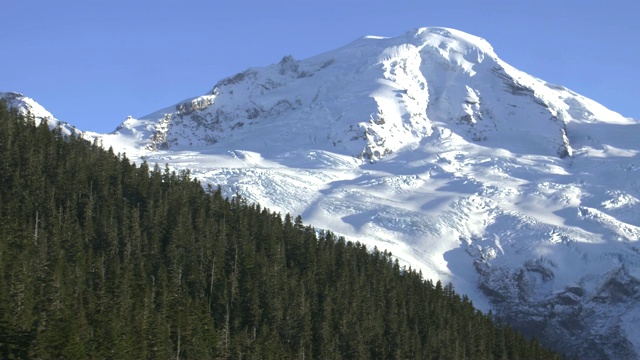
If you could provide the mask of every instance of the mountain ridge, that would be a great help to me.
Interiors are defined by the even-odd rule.
[[[578,105],[585,99],[566,89],[545,83],[519,71],[499,60],[488,43],[480,38],[475,39],[484,46],[451,46],[451,30],[439,28],[421,28],[412,36],[408,33],[399,39],[363,38],[333,52],[328,52],[300,62],[288,56],[278,63],[259,71],[254,68],[219,81],[210,93],[176,104],[173,112],[165,110],[139,118],[146,128],[138,132],[137,137],[146,139],[148,149],[165,149],[177,145],[200,146],[212,145],[221,140],[225,130],[233,130],[253,124],[262,119],[285,118],[293,111],[297,117],[323,114],[333,132],[323,134],[340,153],[375,160],[404,146],[414,145],[433,132],[433,121],[452,119],[467,125],[466,134],[476,141],[486,139],[495,127],[500,126],[496,119],[521,116],[517,110],[502,114],[491,113],[501,99],[488,99],[486,107],[478,96],[480,89],[457,83],[453,80],[465,74],[471,80],[477,74],[465,56],[476,62],[477,66],[493,61],[492,71],[513,94],[536,100],[555,124],[535,124],[547,126],[546,136],[560,156],[569,156],[572,152],[565,125],[577,115],[566,112],[571,106],[562,100],[568,97]],[[329,67],[344,67],[350,73],[359,58],[369,59],[377,51],[376,61],[364,60],[364,65],[357,65],[354,77],[338,72],[322,78],[324,84],[318,85],[308,78]],[[338,100],[349,105],[334,108],[325,105],[338,102],[326,94],[335,88],[348,89],[351,96]],[[421,61],[419,51],[446,57],[442,63]],[[197,125],[193,132],[180,129],[186,116]],[[281,96],[282,86],[300,94],[292,99]],[[401,43],[393,46],[377,46],[369,44],[384,42]],[[459,72],[446,71],[452,62],[456,62]],[[409,61],[399,64],[394,59],[400,54]],[[527,106],[521,101],[512,101],[507,106]],[[135,130],[136,125],[125,122],[118,131],[125,127]],[[419,43],[421,47],[404,43],[406,38]],[[316,89],[315,93],[305,94],[304,88]],[[431,74],[429,81],[420,77],[422,73]],[[424,69],[419,68],[406,72],[407,66],[418,67],[422,65]],[[436,79],[442,74],[449,74],[450,79]],[[518,128],[527,129],[527,122],[517,124]],[[366,72],[374,72],[373,76],[358,76]],[[490,86],[501,86],[497,78]],[[210,106],[216,107],[215,112],[205,111]],[[301,122],[292,118],[292,127]],[[485,87],[483,93],[490,94],[492,90]],[[303,82],[304,86],[295,87],[295,82]],[[401,104],[393,99],[397,96],[402,98]],[[286,129],[274,132],[278,134],[287,133]],[[614,113],[603,115],[612,119]],[[426,40],[421,38],[425,34],[430,34]],[[477,83],[483,83],[487,79],[479,79]],[[340,124],[340,118],[349,120]],[[347,78],[346,85],[339,81]],[[243,133],[242,128],[233,134]],[[383,77],[378,76],[381,69]],[[430,44],[437,40],[441,43]]]
[[[60,127],[63,135],[68,136],[72,134],[80,135],[83,133],[69,123],[56,119],[51,113],[33,99],[17,92],[0,92],[0,99],[4,99],[7,103],[8,106],[17,110],[24,116],[32,116],[37,126],[42,121],[46,121],[50,128]]]
[[[202,182],[222,185],[228,197],[237,194],[282,213],[302,214],[307,222],[372,246],[389,250],[406,263],[423,270],[425,277],[449,281],[483,310],[493,309],[494,313],[556,348],[588,358],[628,358],[640,355],[637,326],[640,322],[640,252],[636,244],[640,239],[639,202],[640,149],[634,135],[640,133],[640,124],[561,86],[550,84],[520,71],[500,60],[486,41],[452,29],[422,28],[394,38],[364,37],[341,48],[299,61],[289,56],[265,68],[254,68],[219,81],[210,92],[137,119],[129,118],[111,134],[92,134],[95,139],[140,161],[167,163],[178,169],[189,168]]]

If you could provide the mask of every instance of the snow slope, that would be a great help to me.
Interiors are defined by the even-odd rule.
[[[640,356],[640,147],[640,122],[620,115],[579,94],[528,75],[501,61],[485,40],[450,28],[421,28],[393,38],[364,37],[341,48],[300,61],[287,56],[278,63],[262,68],[253,68],[218,82],[211,92],[137,119],[129,118],[111,134],[97,135],[102,144],[126,153],[129,158],[169,164],[176,169],[188,169],[205,183],[220,184],[228,196],[239,194],[281,213],[299,214],[314,227],[330,229],[352,240],[390,250],[408,265],[422,270],[425,277],[452,282],[457,290],[468,295],[477,306],[509,321],[513,326],[537,337],[544,343],[585,358],[636,358]]]
[[[17,109],[22,114],[26,116],[33,116],[36,125],[40,125],[41,121],[46,121],[50,128],[54,128],[60,126],[62,133],[67,136],[72,134],[81,135],[82,133],[66,122],[62,122],[57,119],[48,111],[34,100],[19,93],[13,92],[0,92],[0,99],[4,99],[9,107]]]

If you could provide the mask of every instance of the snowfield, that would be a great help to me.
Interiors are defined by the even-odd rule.
[[[210,93],[137,119],[129,118],[112,134],[84,134],[138,161],[167,164],[176,169],[187,169],[205,184],[221,185],[227,196],[239,195],[282,213],[301,214],[306,223],[344,235],[347,239],[389,250],[405,264],[421,270],[425,277],[450,282],[483,310],[492,311],[526,333],[535,335],[545,344],[588,358],[638,358],[640,349],[640,123],[616,113],[561,86],[550,84],[520,71],[500,60],[487,41],[453,29],[423,28],[393,38],[365,37],[336,50],[301,61],[288,57],[266,68],[253,68],[219,82]]]

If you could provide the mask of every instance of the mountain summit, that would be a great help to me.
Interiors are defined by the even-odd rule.
[[[640,163],[640,122],[625,117],[567,89],[530,76],[503,62],[485,40],[453,29],[421,28],[393,38],[364,37],[336,50],[300,61],[288,56],[268,67],[254,68],[219,81],[209,93],[139,118],[129,118],[111,134],[96,135],[103,145],[127,152],[127,156],[189,170],[204,183],[221,184],[227,196],[238,194],[282,213],[302,214],[306,222],[393,253],[406,264],[421,269],[425,277],[451,282],[459,292],[468,294],[476,306],[489,311],[546,344],[585,358],[631,358],[640,356]]]
[[[44,120],[50,128],[54,128],[58,127],[61,129],[61,133],[67,136],[72,134],[81,135],[82,133],[70,124],[58,120],[47,110],[33,99],[25,96],[23,94],[15,92],[0,92],[0,99],[4,100],[9,107],[17,109],[23,116],[32,116],[37,126]]]
[[[573,151],[565,126],[572,121],[601,121],[623,123],[627,120],[564,88],[549,84],[519,71],[500,60],[485,40],[453,29],[422,28],[395,38],[365,37],[339,49],[300,62],[287,55],[278,63],[265,68],[253,68],[218,82],[210,93],[186,101],[138,119],[129,119],[116,131],[126,136],[133,136],[140,145],[152,150],[181,149],[186,147],[241,143],[257,151],[282,145],[320,149],[369,160],[378,160],[389,154],[418,146],[423,140],[441,136],[438,131],[447,128],[468,141],[491,147],[499,147],[517,153],[535,153],[541,155],[571,156]]]

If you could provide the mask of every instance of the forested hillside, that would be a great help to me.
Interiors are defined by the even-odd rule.
[[[238,198],[224,200],[218,188],[204,187],[188,175],[144,164],[137,166],[126,158],[79,138],[69,138],[12,111],[0,101],[0,359],[216,359],[220,358],[301,359],[415,359],[468,358],[551,359],[560,357],[503,326],[494,326],[491,315],[482,314],[449,286],[424,280],[418,272],[400,267],[391,255],[305,226],[300,217],[282,216]]]

